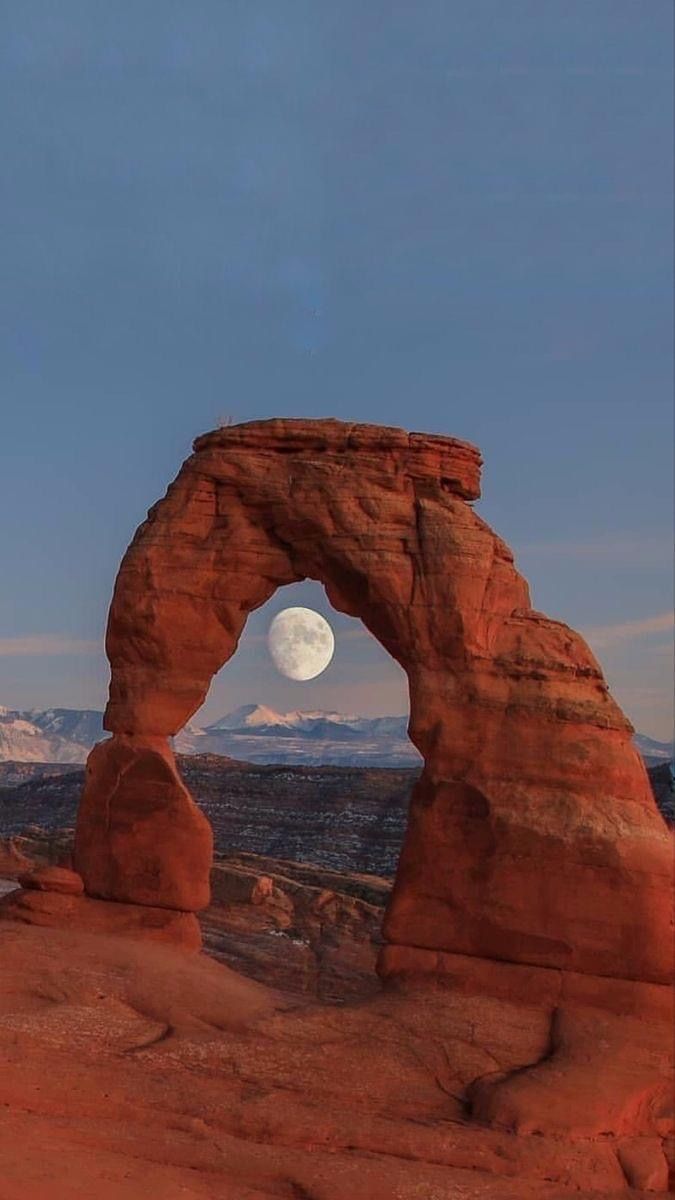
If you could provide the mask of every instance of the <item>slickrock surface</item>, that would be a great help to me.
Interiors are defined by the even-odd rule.
[[[482,963],[455,956],[453,989],[394,990],[342,1007],[309,1005],[238,976],[210,960],[146,942],[0,923],[0,1148],[2,1200],[149,1200],[395,1200],[552,1200],[649,1195],[628,1185],[666,1190],[667,1168],[662,1135],[669,1089],[663,1040],[667,1017],[659,987],[565,977],[555,971]],[[513,1098],[526,1079],[522,1064],[531,1064],[538,1090],[528,1092],[529,1108],[514,1110]],[[578,1071],[582,1060],[597,1060],[601,1051],[605,1076]],[[605,990],[601,1011],[593,1007],[593,990]],[[558,1076],[551,1090],[543,1077],[548,1072]],[[629,1062],[622,1048],[631,1044],[635,1052]]]
[[[200,917],[208,954],[246,974],[248,980],[193,953],[186,955],[152,945],[153,923],[173,922],[172,946],[188,914],[23,888],[1,901],[0,954],[0,1112],[1,1200],[33,1194],[41,1200],[205,1196],[223,1199],[308,1196],[318,1200],[370,1200],[370,1196],[473,1200],[478,1197],[633,1196],[666,1190],[671,1083],[669,989],[410,950],[409,981],[397,965],[397,990],[382,993],[374,966],[390,881],[249,854],[215,862],[211,874],[212,904]],[[20,876],[29,862],[68,856],[68,839],[35,835],[11,841],[5,868]],[[26,903],[50,929],[19,926]],[[47,882],[58,868],[37,868],[27,877]],[[82,936],[84,908],[96,937]]]
[[[22,844],[22,839],[13,837],[0,839],[0,878],[16,878],[18,874],[30,868],[32,860],[26,853]]]
[[[113,671],[105,725],[115,736],[92,751],[78,822],[75,861],[90,896],[189,910],[206,905],[211,853],[210,832],[176,772],[168,741],[201,705],[213,675],[233,653],[248,614],[282,585],[308,577],[322,580],[334,607],[360,619],[407,671],[410,683],[411,738],[426,761],[416,790],[385,930],[391,973],[412,947],[645,981],[669,981],[672,966],[671,847],[638,753],[630,744],[631,727],[609,694],[599,666],[579,634],[535,611],[507,546],[475,513],[470,502],[479,495],[480,456],[475,448],[457,440],[334,421],[273,420],[232,427],[203,436],[167,493],[140,527],[121,564],[109,617],[106,647]]]

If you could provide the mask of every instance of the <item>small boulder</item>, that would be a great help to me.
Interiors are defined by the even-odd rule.
[[[251,903],[255,905],[259,905],[272,898],[274,891],[274,886],[273,881],[269,876],[261,875],[257,880],[251,894]]]

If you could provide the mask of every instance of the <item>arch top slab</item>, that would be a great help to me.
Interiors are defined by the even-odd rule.
[[[465,954],[623,978],[663,981],[671,970],[671,847],[641,760],[631,744],[632,727],[610,695],[599,665],[578,633],[532,609],[528,587],[507,546],[471,507],[480,492],[480,452],[459,440],[355,423],[277,419],[228,427],[201,436],[164,498],[151,509],[122,560],[110,610],[106,646],[111,665],[110,697],[105,722],[114,739],[94,758],[78,820],[77,862],[90,894],[189,909],[207,892],[210,845],[177,774],[167,742],[201,705],[213,676],[234,652],[248,615],[283,585],[308,577],[322,582],[335,608],[359,618],[407,672],[410,690],[410,735],[426,762],[416,790],[385,930],[387,975],[405,971],[411,952]],[[176,856],[173,826],[178,818],[201,847],[186,876]],[[121,787],[118,766],[140,761]],[[152,779],[152,804],[143,799],[142,778]],[[142,842],[134,820],[135,804],[142,815]]]
[[[444,484],[448,490],[466,500],[477,500],[480,496],[480,478],[482,459],[479,449],[468,442],[446,436],[407,431],[401,428],[359,423],[348,423],[332,419],[306,420],[274,418],[219,429],[196,438],[192,446],[198,455],[212,450],[230,452],[236,447],[251,452],[293,454],[297,459],[323,453],[334,455],[358,455],[365,462],[370,455],[378,455],[380,470],[385,474],[388,466],[404,473],[411,479],[427,479]]]

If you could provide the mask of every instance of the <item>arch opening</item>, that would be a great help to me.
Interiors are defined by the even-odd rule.
[[[376,960],[382,940],[382,925],[404,837],[411,792],[421,770],[421,758],[407,736],[408,708],[407,677],[358,620],[336,613],[320,584],[309,581],[280,587],[271,599],[249,616],[234,655],[212,681],[204,706],[173,741],[179,775],[213,829],[214,859],[211,874],[211,905],[199,916],[205,950],[249,977],[329,1002],[366,997],[377,990]],[[306,682],[287,678],[276,667],[267,644],[268,627],[281,612],[299,607],[316,612],[329,622],[335,638],[335,652],[324,672]]]
[[[405,829],[408,797],[423,761],[407,735],[409,708],[406,675],[356,619],[335,613],[320,585],[308,582],[282,588],[248,620],[235,654],[213,680],[204,706],[172,742],[184,779],[213,826],[216,854],[241,852],[273,856],[349,872],[366,872],[393,879]],[[295,606],[307,607],[328,621],[335,637],[335,652],[328,667],[316,677],[302,682],[287,678],[275,666],[266,641],[269,625],[280,612]],[[252,795],[248,804],[238,790],[236,802],[225,803],[229,781],[238,788],[237,763]],[[274,792],[283,792],[283,800],[274,805]]]

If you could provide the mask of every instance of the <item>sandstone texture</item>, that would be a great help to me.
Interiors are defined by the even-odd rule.
[[[2,1200],[28,1195],[50,1200],[210,1197],[216,1200],[310,1197],[314,1200],[468,1200],[647,1196],[667,1192],[672,1142],[672,993],[661,986],[420,950],[385,950],[399,960],[384,992],[374,971],[382,913],[391,889],[387,880],[250,855],[215,862],[211,872],[212,905],[199,916],[211,962],[178,936],[195,915],[23,888],[0,900],[0,1144]],[[21,861],[67,854],[67,841],[20,838]],[[51,874],[38,866],[24,880]]]
[[[20,839],[15,836],[0,840],[0,877],[14,877],[30,868],[31,860],[25,853]]]
[[[145,742],[120,735],[95,747],[87,761],[85,789],[79,810],[75,850],[75,859],[90,896],[195,912],[209,904],[208,876],[214,847],[211,826],[195,804],[177,773],[173,753],[161,738]]]
[[[577,976],[560,987],[559,972],[454,956],[453,985],[408,989],[405,981],[363,1002],[338,1006],[308,1003],[243,978],[207,958],[132,939],[0,922],[0,1148],[2,1200],[148,1200],[503,1200],[582,1200],[586,1197],[636,1200],[667,1191],[669,1146],[664,1137],[670,1099],[667,988]],[[530,1064],[535,1088],[523,1110],[524,1064]],[[606,1076],[580,1070],[587,1055],[596,1067],[604,1047]]]
[[[177,949],[193,952],[201,950],[202,940],[199,923],[194,913],[132,904],[116,903],[112,904],[80,895],[66,894],[61,890],[36,889],[32,887],[10,891],[0,898],[0,921],[10,921],[45,927],[74,929],[88,933],[137,938],[168,943]]]
[[[517,573],[510,550],[471,507],[479,495],[480,453],[454,439],[333,421],[272,420],[231,427],[201,437],[164,499],[152,508],[121,563],[109,617],[107,647],[112,674],[105,726],[114,736],[92,753],[78,822],[74,864],[91,896],[191,912],[208,903],[210,833],[180,779],[167,742],[201,705],[212,677],[234,652],[248,614],[281,586],[308,577],[322,581],[335,608],[360,619],[407,672],[410,685],[410,736],[426,762],[411,805],[410,819],[385,927],[387,976],[407,969],[410,950],[471,956],[621,979],[667,983],[672,969],[670,837],[655,807],[644,766],[630,742],[631,727],[612,699],[597,662],[579,634],[531,609],[526,581]]]

